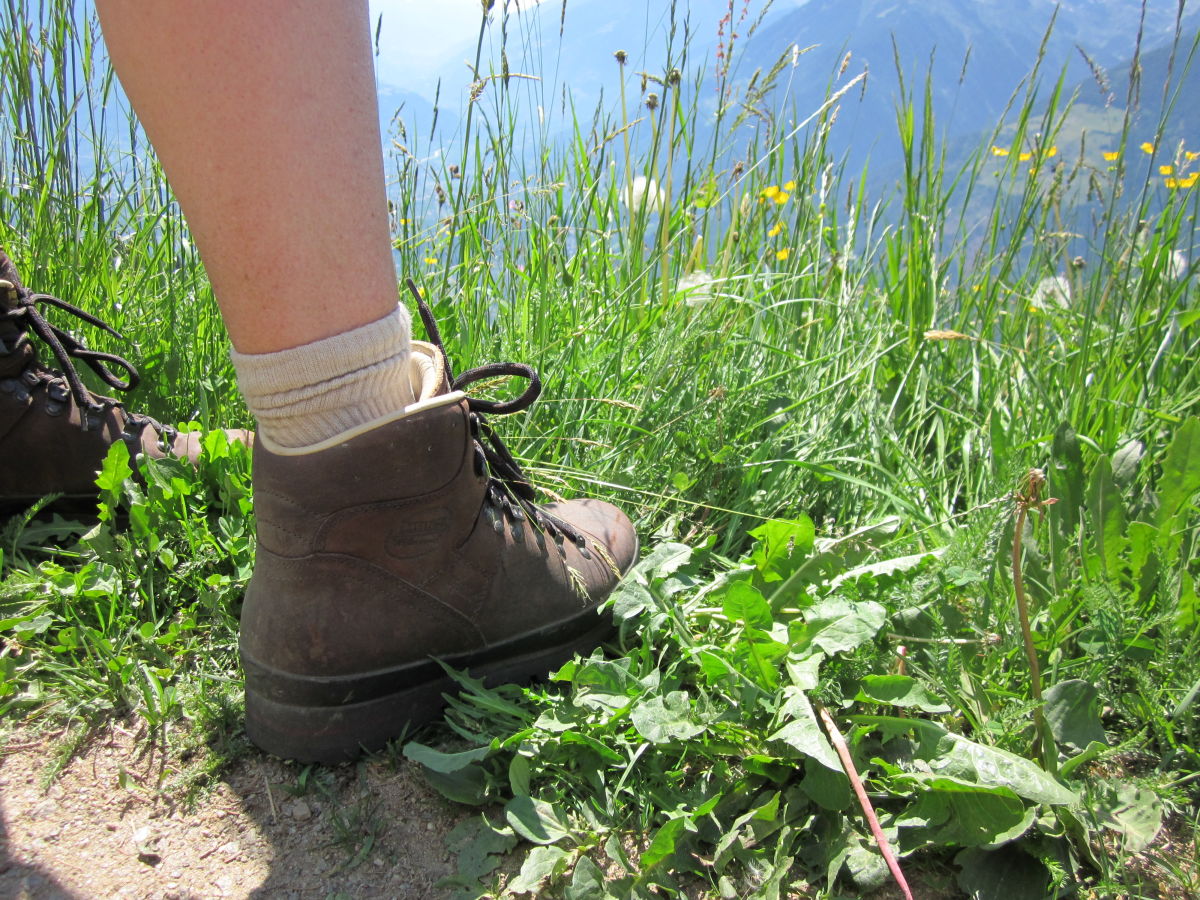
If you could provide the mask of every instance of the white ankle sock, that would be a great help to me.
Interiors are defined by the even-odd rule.
[[[259,435],[269,444],[291,449],[309,446],[398,411],[413,402],[409,369],[411,318],[405,307],[398,306],[396,311],[372,323],[298,347],[262,354],[231,353],[240,386],[251,412],[257,418]]]

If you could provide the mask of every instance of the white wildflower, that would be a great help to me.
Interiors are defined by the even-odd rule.
[[[648,213],[661,212],[665,202],[665,194],[655,181],[643,175],[639,175],[626,187],[622,199],[628,209],[635,212],[644,208]]]
[[[684,274],[677,284],[676,289],[684,298],[687,305],[696,306],[701,305],[711,300],[713,296],[713,287],[717,280],[703,269]]]
[[[1065,308],[1070,307],[1071,289],[1070,284],[1066,276],[1058,275],[1044,278],[1040,280],[1034,289],[1029,302],[1033,308],[1044,310],[1052,307]]]

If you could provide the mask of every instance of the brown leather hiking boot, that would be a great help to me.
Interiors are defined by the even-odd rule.
[[[52,508],[81,511],[94,504],[98,492],[94,481],[111,444],[120,439],[128,445],[132,459],[140,452],[159,459],[169,454],[195,462],[200,450],[198,433],[183,434],[146,416],[129,412],[118,400],[88,391],[71,360],[86,362],[107,385],[124,392],[135,388],[139,376],[132,365],[117,355],[87,349],[82,342],[45,320],[38,305],[52,305],[120,338],[118,334],[98,318],[58,298],[24,288],[8,255],[0,248],[0,457],[9,463],[0,467],[0,516],[23,510],[46,495],[60,494]],[[30,337],[39,337],[51,349],[62,371],[53,370],[41,362]],[[230,430],[230,439],[250,440],[247,432]],[[112,372],[110,364],[125,370],[125,381]]]
[[[350,758],[438,715],[452,683],[437,660],[493,681],[525,680],[545,673],[577,652],[588,652],[611,632],[611,621],[596,610],[637,556],[637,539],[628,517],[608,503],[586,500],[536,506],[522,472],[482,415],[515,412],[531,404],[541,387],[532,368],[502,363],[452,377],[430,317],[425,322],[437,346],[413,342],[414,403],[401,413],[302,451],[281,451],[260,438],[255,446],[254,485],[258,538],[256,565],[242,612],[241,649],[246,678],[247,734],[263,750],[304,761],[337,762]],[[468,398],[458,389],[481,378],[504,374],[530,376],[531,386],[518,400],[496,404]]]

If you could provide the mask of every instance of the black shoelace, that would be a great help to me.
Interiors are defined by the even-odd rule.
[[[23,333],[32,332],[48,345],[61,368],[61,377],[65,379],[72,396],[81,410],[90,410],[100,408],[106,405],[86,388],[73,363],[76,359],[86,363],[108,386],[121,391],[129,391],[137,386],[139,379],[136,369],[125,359],[114,354],[89,349],[78,339],[49,322],[38,308],[38,304],[46,304],[62,310],[122,340],[121,334],[97,317],[66,301],[48,294],[33,292],[26,288],[14,286],[17,296],[15,306],[4,311],[4,317]],[[127,380],[122,380],[109,368],[108,363],[120,367],[127,373]]]
[[[522,522],[529,520],[539,544],[543,534],[548,534],[562,551],[563,540],[570,540],[586,560],[591,558],[584,536],[566,522],[538,506],[534,489],[518,463],[487,421],[486,415],[505,415],[523,411],[532,405],[541,393],[541,381],[537,371],[527,364],[508,362],[488,364],[470,369],[455,377],[432,311],[411,278],[406,283],[415,300],[430,341],[441,351],[447,380],[452,390],[459,391],[482,380],[509,376],[529,379],[529,386],[513,400],[492,401],[466,396],[473,435],[480,455],[476,460],[480,473],[488,476],[487,500],[490,507],[500,513],[489,517],[497,533],[503,533],[505,517],[515,525],[510,531],[515,541],[523,540]]]

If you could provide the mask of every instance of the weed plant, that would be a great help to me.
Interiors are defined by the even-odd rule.
[[[544,399],[505,435],[539,483],[555,494],[608,496],[634,513],[649,554],[612,602],[622,635],[608,651],[567,664],[547,686],[486,688],[465,675],[443,731],[404,749],[450,797],[495,805],[455,836],[464,868],[446,887],[465,897],[533,889],[571,896],[646,896],[653,890],[738,896],[869,889],[886,875],[821,716],[837,723],[894,849],[977,897],[1151,892],[1139,879],[1194,885],[1197,860],[1155,857],[1153,839],[1165,820],[1193,837],[1200,674],[1196,588],[1200,442],[1195,249],[1194,147],[1160,147],[1127,124],[1118,147],[1058,149],[1072,100],[1040,60],[1004,119],[963,164],[950,167],[932,115],[932,84],[905,88],[895,120],[904,173],[895,190],[875,197],[829,148],[839,105],[863,85],[855,72],[837,72],[822,109],[787,110],[787,80],[813,77],[799,51],[748,79],[727,53],[714,73],[687,53],[689,21],[671,4],[671,44],[642,68],[622,53],[613,60],[611,102],[587,111],[507,63],[534,35],[498,9],[481,21],[479,48],[456,134],[392,119],[389,171],[397,263],[423,285],[455,361],[523,360],[543,373]],[[64,718],[136,713],[164,734],[187,718],[227,728],[237,701],[236,618],[254,547],[246,452],[210,435],[200,471],[145,461],[136,480],[119,447],[100,472],[98,517],[83,525],[32,513],[5,526],[0,594],[0,707],[6,715]],[[144,373],[136,406],[169,421],[246,425],[211,292],[164,179],[102,56],[94,23],[69,3],[7,3],[0,10],[0,239],[30,284],[99,313],[129,339],[122,348]],[[1018,517],[1013,497],[1035,466],[1053,503]],[[1134,180],[1142,141],[1178,168],[1173,178]],[[522,866],[506,883],[492,873],[520,839]],[[352,822],[357,847],[370,853],[371,823]],[[1180,65],[1196,50],[1181,40]]]

